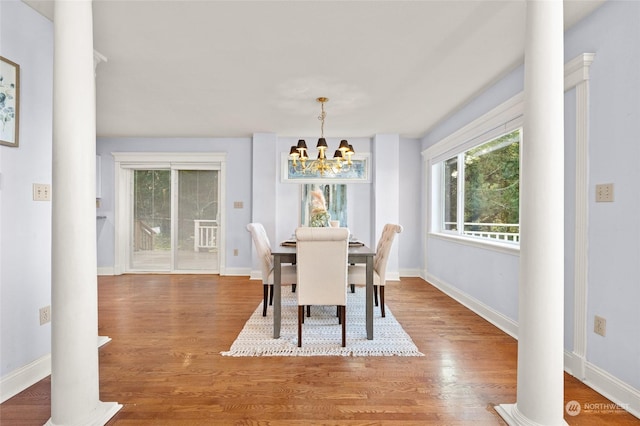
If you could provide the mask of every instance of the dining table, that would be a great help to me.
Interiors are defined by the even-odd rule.
[[[373,309],[374,291],[373,284],[374,280],[373,261],[376,251],[357,241],[350,241],[348,252],[348,262],[351,264],[366,264],[366,306],[365,310],[366,318],[366,335],[368,340],[373,340]],[[275,340],[280,337],[281,321],[281,264],[296,264],[296,252],[295,241],[287,241],[282,243],[276,248],[271,249],[274,262],[273,314],[273,336]]]

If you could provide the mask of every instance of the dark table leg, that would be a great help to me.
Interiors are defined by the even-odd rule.
[[[367,256],[366,261],[366,322],[367,340],[373,340],[373,273],[373,256]]]
[[[274,268],[273,307],[273,319],[274,323],[273,325],[274,329],[273,336],[276,339],[280,337],[281,319],[281,259],[279,255],[274,255]]]

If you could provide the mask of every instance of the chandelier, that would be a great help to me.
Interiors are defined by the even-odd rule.
[[[324,124],[326,116],[324,105],[329,99],[325,97],[320,97],[315,100],[321,104],[321,114],[317,117],[321,122],[321,134],[316,146],[318,153],[315,160],[309,161],[308,149],[305,140],[301,139],[298,141],[297,145],[291,146],[289,157],[292,160],[294,169],[302,173],[319,174],[323,176],[327,173],[337,174],[344,168],[348,167],[352,165],[352,156],[354,152],[352,145],[349,144],[347,140],[341,140],[339,147],[335,151],[332,159],[327,158],[326,152],[328,147],[324,134]]]

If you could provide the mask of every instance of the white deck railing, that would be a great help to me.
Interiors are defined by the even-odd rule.
[[[134,251],[143,250],[154,250],[155,235],[158,233],[155,229],[151,227],[142,220],[136,219],[134,222]]]
[[[508,242],[520,242],[519,224],[488,223],[478,223],[466,222],[463,224],[465,229],[462,231],[462,235],[489,239]],[[517,228],[519,232],[506,232],[487,230],[468,230],[467,227],[483,227],[484,229],[499,228]],[[458,225],[456,222],[444,222],[445,227]]]
[[[194,220],[194,251],[200,251],[200,249],[217,249],[218,235],[219,226],[216,220]]]

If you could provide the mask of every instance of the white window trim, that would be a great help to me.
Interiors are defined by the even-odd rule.
[[[522,121],[524,109],[524,94],[521,92],[482,116],[445,138],[428,148],[422,154],[426,160],[431,160],[433,165],[441,161],[454,156],[461,152],[505,134],[522,126]]]
[[[502,242],[465,236],[456,231],[440,230],[441,216],[440,209],[433,209],[434,195],[441,191],[441,180],[439,168],[433,166],[483,143],[487,142],[522,127],[523,123],[524,101],[524,94],[521,92],[482,116],[422,152],[424,158],[426,175],[430,177],[431,185],[427,185],[427,228],[428,235],[450,240],[462,244],[485,248],[490,248],[500,252],[519,253],[519,244]],[[464,172],[458,169],[459,174]],[[462,196],[459,190],[458,197]],[[441,198],[437,202],[441,204]]]
[[[130,213],[120,201],[120,194],[126,194],[131,184],[131,170],[138,169],[197,170],[219,170],[220,204],[220,223],[224,225],[226,221],[226,153],[196,152],[112,152],[114,159],[115,191],[114,244],[115,251],[114,274],[118,275],[125,272],[125,266],[128,255],[127,247],[123,243],[127,237],[130,220]],[[220,241],[219,252],[219,275],[226,275],[226,269],[225,226],[221,226],[219,232]]]
[[[484,249],[488,249],[497,252],[514,255],[519,255],[520,249],[519,245],[511,243],[505,243],[488,239],[475,238],[457,234],[449,233],[429,232],[430,237],[449,241],[467,246],[471,246]]]
[[[500,134],[505,133],[506,128],[514,129],[522,126],[524,109],[524,92],[520,92],[500,105],[423,151],[424,167],[426,182],[426,196],[425,201],[427,237],[437,237],[454,241],[460,244],[475,246],[502,252],[506,251],[519,254],[519,246],[501,243],[439,232],[440,217],[433,212],[432,203],[434,190],[440,190],[440,177],[432,174],[432,165],[451,157],[462,151]],[[576,255],[576,288],[583,289],[586,284],[586,233],[588,190],[587,174],[588,118],[588,85],[590,67],[596,55],[592,53],[584,53],[565,63],[564,91],[577,88],[576,147]],[[584,299],[583,290],[579,290],[577,297]],[[428,248],[425,240],[424,253],[427,253]],[[582,347],[585,343],[581,341],[576,343]],[[521,143],[525,143],[523,134]],[[585,334],[581,329],[580,334]],[[519,125],[511,125],[519,122]]]

